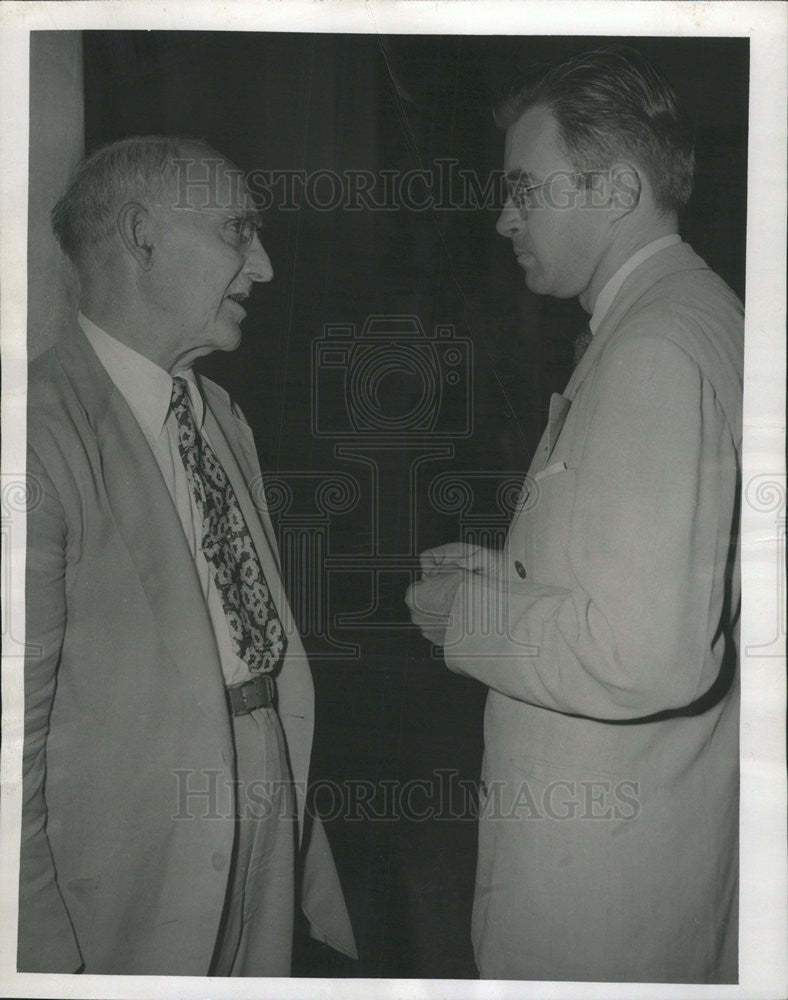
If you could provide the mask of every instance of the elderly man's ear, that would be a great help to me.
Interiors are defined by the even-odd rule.
[[[153,244],[151,230],[151,219],[150,214],[146,208],[137,202],[128,202],[121,207],[117,219],[117,228],[121,239],[127,251],[138,265],[144,270],[150,270],[153,264]]]

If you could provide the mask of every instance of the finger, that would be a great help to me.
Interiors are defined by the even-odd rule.
[[[431,573],[441,564],[442,558],[439,547],[426,550],[420,554],[419,559],[421,571],[425,574]]]
[[[451,542],[425,551],[420,557],[420,562],[423,573],[433,572],[437,569],[452,566],[464,567],[467,561],[474,558],[480,547],[461,542]]]
[[[421,580],[416,580],[408,586],[404,596],[404,602],[412,614],[419,606],[418,592],[421,587],[422,589],[423,581]]]
[[[437,613],[431,587],[426,586],[427,582],[422,579],[411,584],[406,591],[404,600],[410,612],[412,621],[417,625],[434,623],[435,617]]]

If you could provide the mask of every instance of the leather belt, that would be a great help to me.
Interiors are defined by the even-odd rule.
[[[263,673],[246,682],[226,688],[227,696],[230,709],[233,715],[239,716],[251,713],[255,709],[274,706],[276,698],[276,683],[274,677],[269,673]]]

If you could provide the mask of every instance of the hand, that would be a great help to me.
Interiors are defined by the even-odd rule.
[[[443,568],[435,568],[411,585],[406,592],[405,601],[409,608],[413,622],[420,628],[425,638],[440,646],[444,645],[446,629],[449,623],[449,615],[457,589],[467,575],[465,570],[456,566],[447,565]]]
[[[450,568],[460,568],[469,572],[482,573],[498,577],[501,555],[500,551],[466,543],[454,542],[427,550],[419,556],[423,576],[430,576],[437,572],[444,572]]]

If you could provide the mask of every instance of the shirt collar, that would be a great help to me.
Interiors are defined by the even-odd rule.
[[[163,368],[110,335],[79,311],[78,322],[113,383],[124,397],[143,431],[150,438],[156,440],[161,434],[170,409],[173,381],[172,376]],[[189,369],[177,373],[186,380],[191,405],[197,428],[201,428],[204,416],[204,405],[194,372]]]
[[[649,243],[634,254],[616,271],[603,287],[597,298],[594,310],[589,322],[592,335],[596,331],[612,305],[615,298],[628,276],[639,266],[652,256],[663,249],[682,242],[680,234],[670,234]]]

